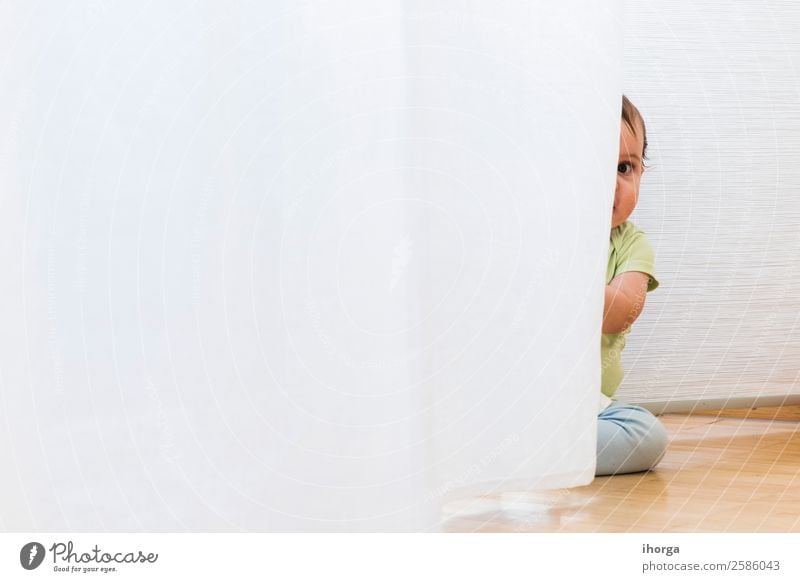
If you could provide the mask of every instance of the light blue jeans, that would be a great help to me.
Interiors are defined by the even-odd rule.
[[[596,476],[630,473],[650,470],[655,467],[662,458],[667,448],[668,439],[666,430],[661,422],[653,415],[642,407],[617,402],[613,402],[598,415],[597,465]]]

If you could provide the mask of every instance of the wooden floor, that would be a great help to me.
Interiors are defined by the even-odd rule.
[[[667,454],[657,469],[648,473],[598,478],[589,486],[566,490],[485,497],[449,504],[445,531],[468,532],[800,532],[800,423],[787,421],[720,418],[704,416],[665,415],[661,417],[672,438]]]

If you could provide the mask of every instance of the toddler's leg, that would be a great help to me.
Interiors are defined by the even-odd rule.
[[[598,415],[597,467],[596,476],[638,472],[654,468],[664,455],[668,440],[666,430],[658,419],[642,407],[614,402]]]

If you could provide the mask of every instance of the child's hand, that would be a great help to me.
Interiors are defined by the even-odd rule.
[[[605,299],[602,332],[613,334],[620,333],[629,328],[638,317],[643,309],[649,280],[649,276],[643,273],[635,271],[628,271],[617,276],[605,287]]]

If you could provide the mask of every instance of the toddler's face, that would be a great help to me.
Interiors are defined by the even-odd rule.
[[[626,221],[636,206],[638,199],[640,182],[643,171],[642,154],[644,144],[642,131],[640,123],[636,121],[636,134],[623,122],[621,123],[619,153],[617,172],[617,177],[611,228],[616,227]]]

